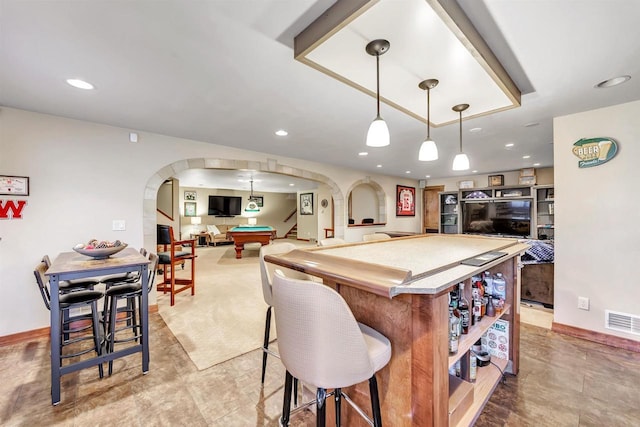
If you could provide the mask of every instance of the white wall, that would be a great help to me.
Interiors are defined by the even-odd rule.
[[[640,341],[640,336],[604,329],[605,308],[640,316],[640,291],[638,265],[640,261],[640,199],[638,195],[640,147],[640,101],[629,103],[554,119],[555,219],[556,229],[554,322]],[[601,166],[578,169],[578,158],[572,154],[573,143],[584,137],[610,137],[619,142],[619,151],[616,157]],[[577,309],[578,296],[590,297],[591,307],[589,312]]]
[[[0,220],[0,287],[4,293],[0,301],[0,336],[49,326],[49,314],[43,304],[34,280],[33,269],[44,254],[54,258],[61,252],[68,252],[77,243],[93,238],[104,240],[120,239],[136,249],[155,239],[155,224],[144,223],[142,218],[156,219],[155,195],[145,193],[157,183],[156,190],[164,178],[171,176],[176,164],[189,164],[186,159],[214,159],[206,164],[216,165],[219,159],[238,159],[257,163],[276,163],[292,170],[301,170],[331,178],[331,194],[338,194],[344,200],[347,190],[355,182],[364,179],[364,172],[329,165],[137,131],[139,135],[139,143],[129,143],[129,134],[132,130],[73,120],[3,107],[0,111],[0,173],[30,177],[31,189],[21,220]],[[415,186],[418,181],[380,175],[371,175],[385,191],[392,212],[396,184]],[[389,230],[405,227],[420,228],[420,217],[399,219],[390,214],[386,221]],[[112,231],[113,219],[126,220],[126,231]],[[335,214],[340,224],[346,223],[346,208]],[[0,200],[17,199],[4,196],[0,196]],[[153,304],[156,296],[152,294],[150,298]]]
[[[360,184],[354,188],[351,192],[352,213],[350,217],[354,219],[355,224],[361,224],[362,218],[373,218],[375,223],[380,222],[378,215],[378,199],[376,191],[370,184]]]

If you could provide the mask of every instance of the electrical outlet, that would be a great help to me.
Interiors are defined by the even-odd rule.
[[[584,310],[589,310],[589,298],[587,297],[579,297],[578,300],[578,308]]]
[[[126,227],[125,222],[125,220],[113,220],[112,223],[112,230],[115,231],[125,231]]]

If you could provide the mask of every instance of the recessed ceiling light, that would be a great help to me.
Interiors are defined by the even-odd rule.
[[[67,79],[66,82],[70,85],[77,88],[87,90],[91,90],[95,88],[92,84],[82,80],[78,79]]]
[[[476,170],[472,170],[472,173],[476,173],[479,171]]]
[[[368,154],[368,152],[359,152],[358,155],[361,156],[367,156]]]
[[[607,88],[619,85],[626,82],[631,79],[631,76],[627,75],[622,75],[624,76],[620,76],[609,79],[601,82],[594,86],[597,88]]]
[[[483,129],[479,127],[474,127],[476,128],[472,128],[468,131],[474,133],[479,132]]]
[[[527,123],[523,126],[526,127],[534,127],[539,125],[541,123],[537,122],[529,122],[531,123]]]
[[[383,165],[379,164],[375,166],[378,168],[381,168],[382,166]]]
[[[509,148],[514,146],[516,144],[512,143],[508,143],[504,145],[506,146],[505,147]]]
[[[276,135],[281,136],[287,136],[288,134],[289,133],[285,130],[281,129],[275,132]]]
[[[540,163],[534,163],[533,166],[540,166]]]
[[[407,174],[410,174],[412,172],[408,170],[404,172]]]
[[[294,183],[290,183],[289,186],[295,186],[295,184]]]
[[[524,159],[528,159],[532,156],[528,155],[525,155],[521,157]]]
[[[430,175],[425,175],[426,178],[430,178]]]

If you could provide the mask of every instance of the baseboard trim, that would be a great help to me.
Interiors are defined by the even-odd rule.
[[[47,337],[50,335],[50,327],[45,327],[41,328],[0,337],[0,347],[10,345],[16,344],[27,341]],[[158,305],[154,304],[149,306],[149,313],[158,313]]]
[[[562,334],[610,346],[640,353],[640,341],[636,341],[599,332],[584,329],[568,325],[552,322],[552,331]]]

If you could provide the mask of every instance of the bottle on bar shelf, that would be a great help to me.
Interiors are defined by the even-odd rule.
[[[472,318],[472,325],[480,322],[482,318],[482,304],[483,292],[481,282],[481,280],[472,280],[472,301],[471,299],[472,307]]]
[[[469,302],[465,296],[464,291],[464,282],[460,282],[459,287],[458,310],[460,315],[461,333],[464,334],[468,334],[471,322],[471,318]]]
[[[460,326],[459,325],[460,322],[458,317],[455,315],[453,306],[451,304],[449,307],[449,342],[448,346],[450,355],[456,355],[458,350],[459,330]]]

